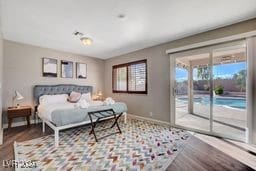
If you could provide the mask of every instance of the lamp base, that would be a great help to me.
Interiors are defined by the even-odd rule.
[[[21,105],[17,104],[16,108],[20,108],[20,106]]]

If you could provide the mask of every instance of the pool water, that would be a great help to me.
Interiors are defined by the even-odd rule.
[[[214,97],[213,100],[213,104],[216,105],[220,105],[224,106],[222,105],[228,106],[234,108],[245,109],[246,107],[246,99],[244,98],[228,98],[220,97],[222,98],[216,97],[218,98]],[[208,97],[196,97],[195,99],[194,97],[194,102],[196,102],[202,104],[206,104],[204,105],[210,104],[210,98]],[[180,100],[188,102],[188,98],[177,98]]]

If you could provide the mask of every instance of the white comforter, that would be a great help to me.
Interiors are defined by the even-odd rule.
[[[74,103],[67,102],[63,103],[58,103],[43,105],[39,105],[38,110],[38,115],[39,117],[47,120],[52,122],[52,120],[51,115],[54,110],[65,109],[71,109],[79,107],[79,104],[78,103]],[[93,102],[89,103],[89,106],[102,106],[103,104],[103,102],[101,101],[91,101]]]

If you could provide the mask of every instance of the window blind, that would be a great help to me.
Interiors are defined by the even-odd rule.
[[[140,60],[142,61],[137,61],[129,63],[117,65],[113,66],[112,82],[113,86],[113,92],[116,93],[120,92],[133,93],[147,94],[147,61],[145,60]]]
[[[139,63],[137,64],[133,64],[129,66],[128,67],[128,90],[131,91],[145,91],[146,89],[146,64],[144,63]]]
[[[113,78],[114,90],[119,91],[126,91],[127,89],[127,71],[126,67],[117,67],[113,69]]]

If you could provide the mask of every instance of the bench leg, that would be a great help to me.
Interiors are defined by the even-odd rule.
[[[92,134],[93,134],[96,142],[98,142],[98,140],[96,136],[94,128],[95,128],[97,123],[99,120],[98,118],[95,122],[93,122],[91,114],[89,112],[89,116],[91,123],[91,130],[89,134],[89,135]]]
[[[118,119],[119,119],[121,115],[116,116],[115,112],[113,115],[114,115],[114,122],[110,128],[112,128],[116,125],[118,129],[120,134],[122,133],[118,123]]]
[[[42,121],[42,128],[43,134],[45,131],[45,123],[46,122]]]
[[[120,134],[122,133],[118,123],[118,119],[119,117],[117,119],[115,115],[115,117],[115,123],[118,129]]]
[[[122,113],[124,114],[124,122],[126,125],[127,121],[127,113],[126,112]]]
[[[54,137],[55,135],[55,147],[57,148],[59,145],[59,131],[60,130],[56,129],[53,131],[55,132]]]

